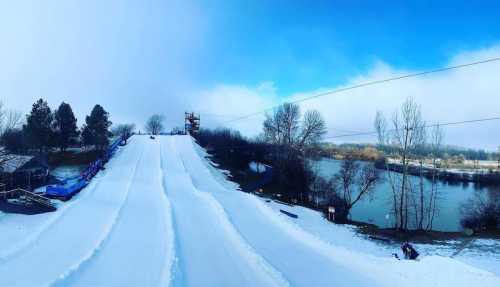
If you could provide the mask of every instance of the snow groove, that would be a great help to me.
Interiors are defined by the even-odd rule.
[[[25,241],[13,241],[2,254],[11,254],[0,263],[0,286],[16,287],[47,286],[99,286],[114,287],[137,286],[169,286],[174,287],[215,286],[220,287],[289,286],[471,286],[479,284],[483,287],[500,286],[500,277],[449,258],[422,255],[421,261],[394,260],[387,255],[377,255],[365,249],[379,247],[362,245],[348,227],[332,225],[322,219],[321,215],[301,207],[285,207],[278,203],[269,203],[256,196],[238,191],[238,186],[231,182],[204,157],[204,151],[188,136],[161,136],[151,139],[147,136],[134,136],[134,139],[94,182],[57,217],[34,216],[3,218],[0,224],[0,244],[27,235]],[[280,208],[286,208],[299,215],[296,220],[279,214]],[[16,225],[30,228],[9,232]]]
[[[175,250],[176,245],[175,240],[175,236],[173,222],[173,217],[171,204],[169,200],[166,195],[166,190],[164,182],[165,174],[164,172],[165,170],[163,159],[163,148],[160,141],[160,165],[161,183],[162,191],[160,196],[162,201],[165,208],[164,212],[167,225],[166,229],[167,233],[166,236],[168,237],[167,242],[167,248],[164,261],[163,266],[162,274],[160,278],[160,282],[158,286],[169,286],[173,280],[173,270],[175,262],[176,251]]]
[[[18,255],[34,244],[39,238],[49,231],[51,227],[58,223],[63,217],[67,211],[71,209],[74,205],[78,204],[91,196],[98,187],[106,171],[104,171],[99,173],[83,191],[79,193],[69,202],[64,203],[57,211],[46,215],[48,217],[27,236],[25,235],[11,247],[5,248],[5,244],[3,250],[0,250],[0,263],[7,261],[14,256]],[[109,163],[115,161],[117,156],[123,151],[120,148],[113,158],[110,159]]]
[[[80,261],[76,263],[72,266],[68,268],[65,272],[60,274],[59,277],[52,282],[44,286],[66,286],[68,281],[71,281],[72,277],[76,275],[78,271],[82,269],[91,262],[91,261],[99,252],[101,248],[105,243],[110,236],[120,217],[122,213],[123,208],[126,204],[129,196],[130,190],[132,183],[137,175],[138,167],[143,159],[144,149],[142,149],[141,154],[139,159],[135,164],[132,178],[128,179],[125,198],[121,204],[113,219],[109,224],[102,236],[94,247],[86,255],[82,257]]]
[[[28,236],[24,237],[21,241],[9,248],[2,250],[0,256],[0,263],[6,261],[12,257],[17,255],[24,251],[31,246],[35,242],[45,233],[49,231],[51,227],[58,223],[63,216],[69,208],[78,203],[90,194],[94,192],[96,188],[99,184],[101,178],[99,175],[96,182],[92,182],[86,189],[83,196],[79,197],[72,202],[67,203],[63,208],[61,208],[45,221],[35,230]]]
[[[162,178],[160,154],[160,144],[142,136],[139,140],[145,147],[145,151],[137,168],[137,174],[133,176],[129,194],[112,230],[92,259],[79,269],[72,278],[68,278],[62,285],[81,286],[93,286],[98,285],[110,287],[133,286],[166,286],[165,281],[168,285],[169,274],[165,273],[169,268],[171,253],[171,237],[169,221],[169,208],[165,203],[162,188]]]
[[[116,161],[110,161],[108,168],[102,175],[99,191],[91,193],[65,212],[65,216],[61,216],[57,223],[53,225],[40,236],[27,248],[7,260],[0,265],[0,286],[45,286],[54,282],[67,275],[75,266],[75,261],[80,262],[83,257],[88,257],[88,250],[93,250],[107,228],[116,215],[116,209],[122,205],[125,194],[115,190],[110,189],[111,185],[117,188],[125,187],[128,182],[119,183],[123,178],[123,173],[132,175],[133,170],[128,171],[120,165],[127,164],[131,167],[138,163],[142,146],[135,144],[125,149]],[[22,219],[31,219],[36,223],[37,216],[30,216],[26,217],[16,217]],[[24,270],[30,270],[30,276],[26,276]]]
[[[427,263],[395,260],[389,257],[379,257],[347,248],[342,245],[330,243],[315,235],[304,230],[297,223],[307,224],[307,217],[302,218],[302,213],[297,220],[292,220],[273,209],[256,196],[236,191],[236,187],[228,187],[226,178],[212,175],[205,159],[196,153],[197,146],[191,138],[184,138],[190,143],[184,143],[182,154],[187,160],[189,174],[195,177],[201,189],[211,193],[221,205],[227,208],[227,212],[236,227],[263,257],[272,263],[288,277],[292,284],[299,286],[324,286],[333,283],[338,286],[431,286],[470,286],[479,282],[484,286],[498,286],[499,280],[492,274],[443,257],[435,256],[421,258]],[[294,267],[293,264],[282,264],[291,257],[286,253],[276,252],[279,247],[292,250],[302,263]],[[308,272],[307,277],[301,277],[290,271],[306,266],[316,266]],[[325,223],[323,229],[329,227],[330,223]],[[458,272],[465,276],[452,276]],[[270,243],[279,242],[273,248]],[[267,241],[269,236],[276,240]],[[254,230],[258,225],[258,232]]]
[[[190,176],[191,181],[195,190],[196,195],[209,204],[219,219],[220,223],[225,230],[226,234],[232,239],[230,240],[242,246],[240,247],[247,252],[247,260],[249,260],[251,264],[261,267],[263,271],[269,274],[269,276],[275,280],[279,286],[291,286],[290,282],[286,279],[284,275],[280,272],[266,260],[256,252],[256,251],[251,245],[236,228],[229,217],[224,208],[215,198],[215,197],[208,192],[202,191],[196,186],[191,175]],[[180,159],[186,171],[184,160],[181,156]]]
[[[217,206],[215,201],[210,199],[209,195],[198,191],[194,186],[175,145],[175,137],[166,138],[169,153],[165,157],[166,164],[165,179],[166,191],[173,204],[173,216],[176,228],[175,234],[179,235],[177,242],[181,242],[176,249],[179,250],[177,266],[179,275],[175,274],[173,286],[233,286],[237,285],[250,286],[289,286],[288,282],[277,272],[273,272],[272,268],[262,260],[238,234],[227,219],[222,209]]]
[[[246,240],[253,243],[258,252],[263,252],[263,257],[267,260],[280,265],[280,269],[285,267],[282,263],[276,260],[275,252],[269,249],[265,236],[256,234],[252,226],[261,226],[261,233],[267,231],[275,236],[282,238],[282,244],[276,244],[275,248],[287,246],[289,250],[300,250],[304,257],[302,264],[311,265],[322,264],[315,270],[316,274],[310,274],[312,280],[318,280],[316,284],[318,284],[330,276],[344,274],[348,272],[354,273],[359,272],[346,265],[345,256],[333,257],[328,253],[329,249],[321,249],[316,241],[308,242],[313,237],[304,232],[298,233],[289,225],[280,224],[283,217],[277,214],[266,206],[256,206],[257,203],[265,205],[254,196],[234,190],[230,190],[216,180],[207,167],[207,162],[198,155],[195,150],[195,143],[189,138],[184,138],[185,143],[181,154],[185,157],[190,159],[188,162],[190,174],[196,177],[195,184],[201,189],[210,193],[224,206],[231,207],[231,215],[234,219],[233,223]],[[366,273],[362,273],[349,282],[345,280],[341,282],[337,281],[339,286],[349,286],[353,284],[363,284],[367,280]],[[284,276],[294,277],[292,284],[304,285],[307,280],[287,271]],[[270,213],[262,213],[261,207],[269,209]],[[247,200],[250,198],[255,199],[256,202]],[[239,202],[240,208],[234,208]]]

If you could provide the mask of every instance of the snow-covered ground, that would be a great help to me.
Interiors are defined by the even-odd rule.
[[[350,226],[337,226],[326,221],[316,212],[305,208],[286,206],[238,191],[237,185],[226,180],[227,172],[220,171],[205,158],[205,152],[187,136],[160,136],[153,140],[146,136],[134,136],[128,145],[120,149],[107,166],[87,187],[70,202],[60,205],[57,212],[32,216],[0,214],[0,286],[474,286],[500,286],[499,242],[492,240],[477,241],[473,243],[487,249],[470,248],[455,258],[449,257],[454,251],[434,246],[417,246],[422,255],[420,261],[397,261],[390,254],[397,251],[397,246],[381,245],[361,237]],[[300,215],[296,220],[279,213],[278,209],[284,209]]]
[[[74,177],[80,175],[83,170],[88,166],[86,165],[70,165],[66,166],[59,166],[51,170],[50,174],[55,177],[62,180],[63,179]]]

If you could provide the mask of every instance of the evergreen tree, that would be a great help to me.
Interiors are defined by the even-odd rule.
[[[109,143],[110,130],[108,130],[112,123],[109,120],[109,114],[99,105],[95,105],[90,115],[86,117],[86,123],[82,129],[82,136],[84,145],[88,146],[93,145],[99,150],[106,148]]]
[[[77,120],[74,114],[70,105],[66,103],[62,102],[59,107],[54,114],[54,122],[55,142],[62,152],[68,147],[71,142],[71,139],[79,135],[77,127]]]
[[[40,99],[33,104],[31,112],[27,115],[27,119],[26,123],[23,128],[27,134],[29,138],[30,145],[35,148],[39,149],[41,153],[45,148],[49,146],[51,137],[53,135],[52,128],[53,115],[46,101]]]

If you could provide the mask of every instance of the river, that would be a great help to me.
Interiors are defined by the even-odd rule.
[[[461,231],[460,221],[461,217],[461,208],[462,204],[473,198],[475,193],[496,192],[500,192],[500,186],[494,187],[480,187],[476,184],[470,183],[451,184],[444,182],[439,182],[438,186],[439,196],[438,204],[439,210],[433,222],[433,229],[439,231]],[[387,177],[387,171],[381,171],[381,180],[375,188],[373,198],[366,197],[355,205],[351,211],[351,216],[352,220],[374,224],[380,227],[393,227],[394,223],[394,218],[390,211],[392,194]],[[313,167],[319,175],[326,178],[330,178],[339,171],[342,161],[325,158],[314,162]],[[430,187],[431,182],[425,179],[426,188]],[[414,176],[409,177],[416,182],[420,179]]]

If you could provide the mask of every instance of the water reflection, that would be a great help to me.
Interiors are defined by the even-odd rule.
[[[483,193],[487,192],[490,196],[500,194],[500,186],[488,186],[479,183],[461,182],[441,181],[436,185],[439,191],[438,204],[438,210],[433,222],[433,229],[440,231],[459,231],[463,229],[460,224],[461,214],[461,206],[474,198],[476,193]],[[394,223],[394,217],[391,213],[392,193],[390,184],[388,180],[383,180],[376,186],[373,198],[366,198],[361,201],[352,209],[351,214],[353,220],[371,223],[381,227],[393,227]],[[325,178],[329,178],[340,170],[341,161],[326,158],[319,161],[314,162],[313,166],[317,173]],[[400,176],[393,172],[382,171],[381,177],[387,179],[388,173],[394,176]],[[426,189],[429,189],[432,183],[429,179],[424,179],[424,185]],[[420,180],[417,176],[409,176],[411,180],[416,183]]]

